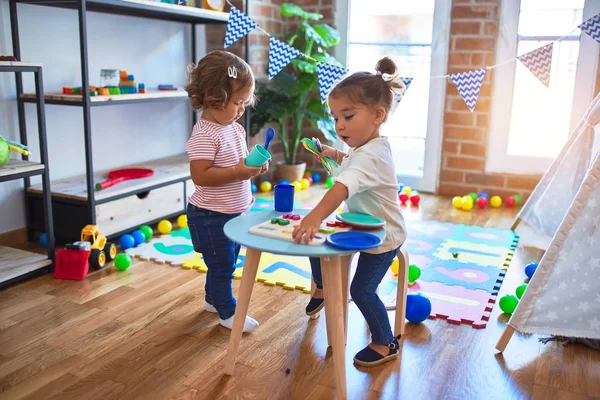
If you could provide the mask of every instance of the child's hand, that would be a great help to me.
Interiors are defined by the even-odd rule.
[[[260,174],[263,168],[264,167],[250,167],[245,164],[245,160],[243,157],[235,168],[236,172],[236,176],[238,180],[247,180],[252,178]]]
[[[333,160],[337,162],[337,159],[338,151],[332,147],[326,145],[322,145],[323,151],[317,156],[317,160],[322,161],[319,159],[326,156]]]
[[[303,242],[304,244],[308,244],[316,235],[322,222],[317,218],[312,215],[312,213],[310,213],[302,219],[300,223],[294,229],[292,235],[295,243]]]
[[[270,159],[266,164],[262,166],[259,173],[260,175],[264,174],[269,171],[268,170],[270,166],[270,161],[271,163]]]

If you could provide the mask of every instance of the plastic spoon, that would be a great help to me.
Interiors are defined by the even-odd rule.
[[[272,128],[268,128],[265,135],[265,143],[264,147],[267,151],[268,149],[268,147],[275,134],[275,130]]]

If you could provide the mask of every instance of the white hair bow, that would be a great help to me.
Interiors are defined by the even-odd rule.
[[[383,73],[383,74],[379,71],[377,71],[377,75],[383,76],[382,77],[382,79],[387,82],[392,80],[394,76],[391,74]]]
[[[237,69],[233,66],[229,66],[228,69],[228,76],[231,78],[236,79],[237,77]]]

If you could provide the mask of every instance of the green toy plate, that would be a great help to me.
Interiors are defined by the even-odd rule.
[[[348,224],[356,227],[369,228],[377,228],[381,227],[385,225],[385,220],[375,216],[369,214],[359,213],[353,213],[345,212],[337,215],[336,218],[341,221]]]

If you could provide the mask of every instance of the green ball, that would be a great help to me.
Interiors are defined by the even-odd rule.
[[[115,267],[119,270],[123,271],[129,268],[132,262],[130,256],[124,253],[121,253],[116,256],[114,260]]]
[[[0,166],[4,165],[9,160],[10,156],[10,151],[9,146],[5,139],[4,138],[0,136]]]
[[[325,183],[326,183],[327,188],[331,188],[334,184],[334,181],[332,177],[329,177],[327,178]]]
[[[520,195],[516,194],[512,197],[515,199],[515,203],[518,205],[522,204],[522,197]]]
[[[470,196],[473,200],[473,202],[476,202],[478,198],[478,195],[476,193],[472,192],[467,195]]]
[[[522,284],[516,288],[516,294],[519,300],[522,296],[527,288],[527,284]]]
[[[413,264],[409,266],[408,277],[409,284],[410,283],[414,283],[421,275],[421,271],[419,267]]]
[[[519,302],[518,298],[513,295],[508,294],[503,296],[500,300],[499,305],[502,311],[508,314],[512,314],[516,308]]]
[[[139,228],[139,229],[144,235],[147,241],[151,239],[153,235],[153,230],[150,226],[146,225],[144,225]]]

